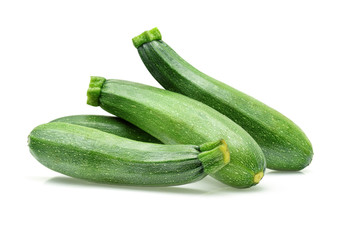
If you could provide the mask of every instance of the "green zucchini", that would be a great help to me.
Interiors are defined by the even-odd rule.
[[[168,145],[140,142],[121,137],[95,129],[77,125],[61,122],[52,122],[36,127],[30,134],[28,140],[29,147],[32,154],[37,160],[45,166],[53,170],[69,176],[97,182],[122,184],[160,186],[176,185],[188,183],[199,180],[207,175],[207,173],[212,173],[220,169],[229,162],[229,154],[226,143],[222,140],[213,142],[206,143],[200,146],[192,145]]]
[[[258,183],[263,176],[265,168],[265,159],[263,153],[260,148],[250,135],[239,126],[222,114],[204,104],[180,94],[149,86],[132,82],[120,80],[107,80],[101,77],[91,77],[88,93],[88,104],[94,106],[101,106],[104,110],[128,121],[167,144],[194,144],[199,145],[205,142],[212,141],[219,139],[225,139],[230,152],[231,162],[219,171],[210,175],[224,183],[239,188],[249,187]]]
[[[51,122],[62,122],[79,125],[97,129],[106,132],[119,136],[127,138],[138,141],[147,142],[157,143],[161,143],[160,141],[149,134],[140,129],[126,121],[120,118],[111,116],[89,115],[75,115],[71,116],[68,116],[56,119]]]
[[[152,75],[165,89],[183,94],[204,103],[220,112],[230,118],[248,132],[256,141],[263,151],[266,158],[268,168],[278,170],[300,170],[309,165],[312,160],[313,152],[312,145],[301,129],[290,120],[275,110],[255,99],[199,71],[183,59],[161,39],[161,35],[157,28],[145,32],[133,39],[133,42],[144,64]]]

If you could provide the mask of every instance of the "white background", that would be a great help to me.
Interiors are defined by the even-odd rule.
[[[274,1],[159,1],[32,1],[1,1],[0,8],[1,136],[1,172],[0,239],[308,239],[340,239],[340,142],[341,20],[341,1],[302,1],[298,0]],[[300,172],[288,173],[268,171],[258,186],[240,191],[224,185],[209,177],[199,182],[182,186],[162,188],[127,187],[95,184],[63,176],[44,167],[30,155],[27,145],[27,136],[35,126],[63,116],[77,114],[106,114],[103,110],[86,105],[86,93],[90,75],[130,80],[155,86],[159,86],[143,65],[131,41],[132,37],[157,26],[165,41],[186,60],[202,71],[260,100],[283,113],[299,125],[311,140],[315,154],[311,165]]]

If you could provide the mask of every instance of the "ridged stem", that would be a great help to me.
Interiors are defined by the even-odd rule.
[[[99,99],[101,92],[102,87],[104,83],[106,80],[105,78],[96,76],[91,76],[91,78],[89,86],[87,93],[87,104],[94,106],[99,106]]]
[[[160,31],[159,31],[156,27],[152,29],[144,32],[141,34],[137,36],[132,39],[134,46],[137,48],[144,44],[155,40],[161,40],[162,38]]]
[[[201,152],[198,156],[198,159],[201,161],[204,168],[204,172],[208,174],[214,173],[222,168],[227,164],[230,162],[230,155],[227,144],[226,143],[223,139],[216,142],[213,142],[202,144],[199,148]]]

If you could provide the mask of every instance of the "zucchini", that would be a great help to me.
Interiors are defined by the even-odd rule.
[[[268,168],[278,170],[301,170],[310,164],[312,160],[313,152],[312,146],[309,140],[302,130],[290,120],[275,110],[255,99],[199,71],[183,59],[161,39],[161,35],[157,28],[142,33],[132,40],[144,64],[152,75],[165,89],[183,94],[204,103],[220,112],[230,118],[248,132],[256,141],[263,151],[266,158]]]
[[[30,134],[28,140],[29,147],[32,154],[37,160],[45,166],[53,170],[69,176],[97,182],[108,183],[159,186],[177,185],[188,183],[199,180],[207,175],[207,173],[212,173],[218,170],[229,162],[229,154],[226,143],[222,140],[213,142],[206,143],[200,146],[190,145],[168,145],[140,142],[121,137],[95,129],[77,125],[61,122],[52,122],[36,127]]]
[[[177,93],[145,85],[127,81],[119,80],[107,80],[101,77],[91,77],[88,93],[88,97],[87,104],[94,106],[99,106],[108,112],[128,121],[157,138],[166,144],[194,144],[199,145],[205,142],[214,141],[217,139],[225,139],[230,151],[231,162],[222,169],[210,175],[228,185],[241,188],[249,187],[258,183],[263,176],[265,168],[265,159],[263,153],[260,148],[250,135],[239,126],[222,114],[202,103]]]
[[[157,143],[161,143],[160,141],[149,134],[140,129],[126,121],[120,118],[111,116],[87,115],[75,115],[71,116],[68,116],[56,119],[51,122],[62,122],[79,125],[97,129],[108,133],[138,141]]]

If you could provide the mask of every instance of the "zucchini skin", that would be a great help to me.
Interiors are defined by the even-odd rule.
[[[161,143],[160,141],[149,134],[138,128],[132,124],[120,118],[111,116],[91,115],[74,115],[59,118],[50,122],[62,122],[79,125],[96,129],[109,133],[122,137],[138,141],[156,143]]]
[[[88,105],[99,106],[104,110],[128,121],[152,135],[166,144],[195,144],[199,145],[208,141],[213,141],[217,139],[224,139],[227,143],[230,154],[230,163],[217,172],[210,175],[220,181],[233,187],[242,188],[250,187],[258,183],[262,177],[265,169],[265,158],[260,148],[250,135],[239,126],[222,114],[202,103],[177,93],[137,83],[121,80],[107,80],[101,77],[92,77],[90,83],[88,91]]]
[[[152,75],[165,89],[183,94],[204,103],[220,112],[230,118],[244,129],[254,138],[261,148],[266,158],[268,168],[276,170],[301,170],[311,163],[313,155],[313,151],[311,143],[305,134],[297,125],[280,113],[259,101],[215,79],[199,71],[179,56],[174,50],[161,40],[161,35],[156,28],[152,30],[153,34],[152,38],[145,39],[141,38],[133,39],[134,43],[143,62]],[[148,31],[141,35],[148,35]]]
[[[209,147],[205,147],[205,151],[200,151],[200,146],[190,145],[168,145],[140,142],[121,137],[95,129],[67,123],[59,122],[51,122],[37,127],[30,133],[28,140],[30,151],[35,158],[45,166],[53,170],[69,176],[92,181],[111,184],[141,185],[156,186],[164,186],[184,184],[199,180],[206,176],[208,172],[215,172],[229,162],[228,153],[222,141],[212,143],[208,143]]]

